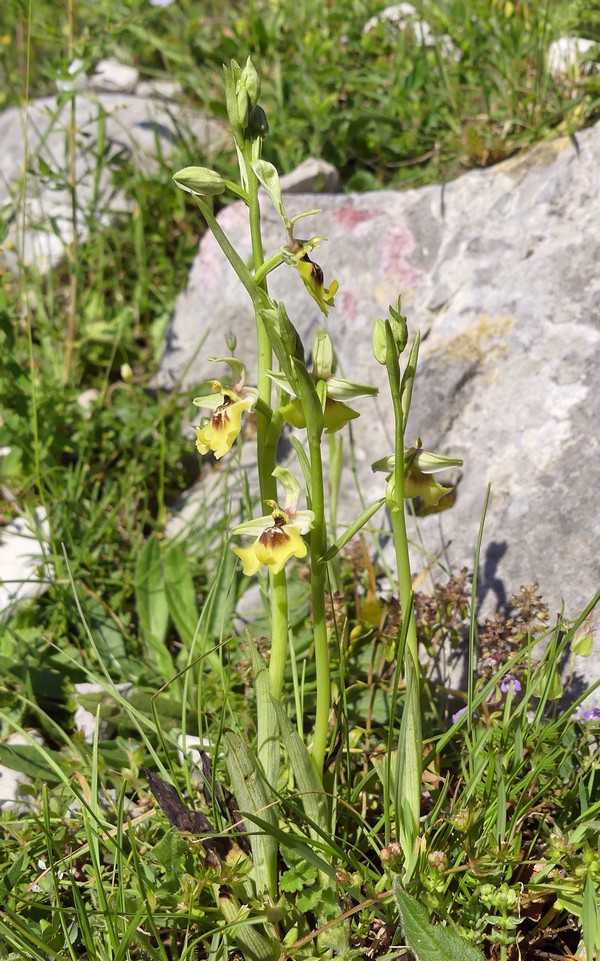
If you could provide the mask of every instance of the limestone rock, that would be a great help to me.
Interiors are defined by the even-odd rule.
[[[32,518],[17,517],[0,530],[0,621],[7,620],[12,616],[17,605],[29,598],[35,597],[44,593],[53,576],[53,570],[46,557],[46,547],[49,536],[49,526],[44,508],[39,507]]]
[[[340,180],[339,173],[333,165],[321,159],[309,157],[288,174],[281,177],[281,187],[283,191],[290,193],[337,193],[340,189]]]
[[[417,558],[421,569],[435,557],[453,571],[472,565],[486,485],[493,485],[480,566],[480,595],[486,611],[502,608],[519,587],[537,581],[553,615],[565,600],[567,616],[576,616],[600,586],[600,436],[600,375],[597,361],[600,342],[600,167],[600,125],[577,134],[577,150],[567,138],[543,145],[491,169],[471,172],[444,187],[430,186],[414,190],[319,197],[322,214],[301,224],[303,237],[318,233],[329,239],[314,256],[324,270],[326,285],[335,278],[341,283],[328,322],[344,376],[381,387],[378,400],[358,402],[364,415],[352,424],[359,483],[367,503],[384,493],[383,475],[371,473],[371,462],[392,451],[391,420],[384,373],[373,359],[370,346],[372,322],[401,294],[411,330],[421,329],[422,348],[408,438],[420,436],[426,449],[465,459],[454,509],[411,522],[413,540],[423,543],[427,558]],[[195,385],[226,372],[205,358],[224,355],[226,331],[236,331],[239,355],[254,372],[256,355],[252,306],[212,236],[207,234],[176,308],[159,379],[164,386]],[[296,270],[282,267],[269,277],[270,293],[284,303],[308,350],[322,315],[306,294]],[[219,222],[244,259],[250,255],[250,244],[244,207],[238,203],[221,211]],[[282,225],[264,197],[265,256],[286,242]],[[343,477],[341,515],[350,520],[358,509],[350,470]],[[314,207],[314,196],[289,195],[285,203],[290,216]],[[194,494],[185,507],[189,518]]]
[[[86,743],[93,743],[96,735],[96,713],[91,711],[78,702],[80,696],[91,695],[104,696],[109,701],[113,701],[112,690],[105,685],[89,682],[79,682],[74,684],[75,698],[77,704],[74,717],[74,728],[81,733]],[[101,719],[98,726],[98,736],[100,740],[108,740],[114,733],[114,725],[108,720]],[[133,683],[125,682],[115,685],[114,690],[124,698],[130,698],[133,691]]]
[[[70,100],[48,97],[34,101],[25,109],[13,107],[0,114],[0,141],[3,145],[0,203],[10,224],[8,236],[0,258],[12,270],[17,271],[20,259],[15,252],[22,251],[24,260],[44,272],[62,260],[72,241],[74,218],[80,240],[87,239],[90,224],[104,226],[129,207],[123,191],[115,186],[113,174],[126,160],[149,176],[153,176],[181,143],[196,142],[209,152],[218,149],[223,136],[221,123],[181,104],[121,93],[78,94],[75,99],[76,149],[75,169],[77,188],[74,212],[69,188],[68,133],[71,122]],[[25,177],[25,135],[27,139],[27,173]],[[23,205],[26,226],[22,237]]]
[[[364,34],[370,33],[381,24],[385,24],[388,30],[404,34],[414,43],[427,47],[439,46],[442,52],[451,57],[460,58],[460,53],[454,45],[450,37],[446,34],[436,37],[429,23],[420,17],[419,13],[411,3],[404,2],[399,4],[388,6],[367,21],[363,29]]]
[[[577,76],[581,73],[590,73],[597,72],[599,65],[584,57],[588,52],[598,46],[595,41],[579,37],[561,37],[551,44],[548,51],[548,69],[552,76],[559,77]]]
[[[11,811],[18,814],[28,812],[36,803],[22,790],[32,784],[32,779],[27,775],[4,764],[0,764],[0,811]],[[26,736],[18,732],[9,734],[4,739],[4,744],[9,747],[30,746],[32,741],[40,745],[44,743],[44,738],[38,730],[30,730]]]
[[[94,73],[88,81],[91,88],[100,91],[122,93],[135,93],[139,78],[139,71],[134,67],[122,63],[114,59],[106,59],[98,62]]]

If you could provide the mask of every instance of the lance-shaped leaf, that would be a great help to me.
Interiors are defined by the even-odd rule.
[[[237,799],[241,814],[259,814],[264,823],[277,827],[277,817],[275,809],[272,805],[274,798],[261,773],[256,759],[241,735],[235,732],[226,732],[223,737],[225,749],[225,757],[234,793]],[[277,839],[269,833],[258,832],[249,825],[254,874],[257,893],[267,891],[275,901],[277,897]]]

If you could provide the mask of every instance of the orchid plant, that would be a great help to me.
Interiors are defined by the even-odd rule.
[[[177,185],[192,196],[250,298],[255,311],[258,360],[255,385],[248,386],[244,363],[234,358],[211,358],[231,368],[232,386],[213,380],[212,393],[195,399],[194,404],[213,413],[196,431],[197,451],[222,459],[239,441],[243,416],[253,410],[257,419],[256,439],[260,497],[270,512],[239,524],[231,531],[234,538],[251,538],[252,544],[233,547],[246,576],[253,577],[266,570],[271,625],[268,682],[257,662],[257,752],[250,761],[246,744],[229,740],[233,761],[228,761],[233,788],[258,810],[265,795],[249,797],[238,769],[240,756],[251,768],[256,782],[275,789],[281,749],[273,730],[285,741],[296,782],[303,796],[320,795],[319,803],[304,800],[311,830],[325,830],[332,816],[324,793],[325,763],[331,736],[332,687],[330,650],[331,632],[327,617],[327,568],[336,555],[384,505],[392,525],[403,626],[398,675],[407,685],[399,740],[396,752],[395,797],[389,800],[403,857],[403,878],[406,883],[414,872],[418,857],[422,766],[419,663],[406,526],[406,500],[419,497],[427,508],[438,511],[451,503],[451,489],[436,482],[437,473],[460,465],[462,461],[423,451],[420,440],[407,447],[405,434],[419,352],[419,334],[410,341],[399,299],[387,319],[376,319],[373,329],[374,358],[386,369],[394,410],[395,449],[372,466],[388,475],[382,494],[337,540],[328,525],[322,448],[325,434],[335,435],[360,414],[351,403],[377,394],[377,387],[347,381],[336,376],[335,350],[327,330],[318,330],[312,348],[312,368],[307,367],[304,345],[283,303],[271,300],[268,290],[268,274],[287,267],[296,270],[325,318],[335,306],[337,281],[326,282],[313,253],[325,238],[298,239],[296,223],[319,212],[311,209],[291,219],[286,212],[277,170],[260,156],[269,125],[259,101],[260,79],[250,58],[242,69],[234,60],[225,70],[227,108],[239,164],[240,182],[235,183],[204,167],[187,167],[173,176]],[[289,648],[287,566],[307,557],[310,568],[310,603],[317,688],[314,724],[303,746],[288,737],[284,680]],[[247,206],[252,244],[252,265],[247,267],[213,213],[212,198],[227,191]],[[281,220],[287,241],[280,249],[264,256],[258,195],[262,186]],[[292,435],[297,467],[276,465],[276,446],[285,424],[307,435],[303,446]],[[264,889],[273,901],[277,898],[276,869],[277,846],[265,843],[253,860],[265,858]],[[339,446],[333,446],[331,461],[340,456]],[[324,888],[331,884],[325,871]]]

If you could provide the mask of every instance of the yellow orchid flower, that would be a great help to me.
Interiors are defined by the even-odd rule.
[[[285,511],[273,500],[266,501],[273,509],[271,514],[250,521],[237,526],[232,532],[234,535],[251,536],[255,538],[254,543],[248,548],[233,548],[234,552],[242,561],[244,574],[250,576],[255,575],[263,564],[267,565],[271,573],[278,574],[291,557],[302,558],[306,556],[308,548],[301,536],[312,529],[314,522],[314,513],[309,510],[295,510],[295,497],[288,497]],[[276,468],[280,475],[287,470],[282,468]]]
[[[210,451],[214,452],[215,459],[219,459],[230,450],[241,430],[242,414],[254,408],[258,395],[257,389],[236,385],[236,388],[226,388],[218,381],[212,381],[213,394],[195,398],[193,403],[197,406],[214,410],[214,414],[208,423],[202,428],[196,428],[196,446],[199,453],[206,454]]]
[[[297,260],[296,267],[301,276],[305,286],[311,296],[316,302],[323,313],[327,316],[329,311],[329,307],[334,306],[334,296],[338,289],[339,285],[337,281],[333,280],[327,289],[324,285],[324,276],[321,267],[316,263],[310,260],[307,253]]]
[[[427,512],[434,512],[446,509],[454,503],[454,488],[440,485],[432,475],[446,469],[463,466],[463,459],[446,457],[422,450],[419,438],[415,446],[404,450],[405,469],[404,488],[404,499],[420,498]],[[390,455],[373,464],[371,469],[389,472],[394,471],[395,455]],[[389,473],[388,482],[393,488],[393,473]]]

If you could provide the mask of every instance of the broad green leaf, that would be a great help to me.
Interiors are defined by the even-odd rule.
[[[273,700],[277,720],[281,737],[287,749],[294,773],[296,785],[301,795],[302,802],[307,818],[315,824],[322,833],[316,832],[313,828],[309,828],[310,834],[318,840],[330,832],[330,825],[327,798],[320,780],[313,765],[309,752],[292,723],[278,703]]]
[[[165,545],[163,552],[163,565],[166,596],[169,614],[184,644],[190,645],[196,633],[198,622],[198,617],[195,588],[185,553],[178,544]]]
[[[102,661],[111,672],[116,668],[122,671],[126,666],[127,656],[123,634],[118,622],[107,608],[94,599],[88,603],[88,612],[90,627],[93,632],[98,653]]]
[[[394,895],[399,911],[405,940],[418,961],[484,961],[484,955],[464,937],[444,926],[432,924],[425,908],[402,889],[400,879],[396,878],[393,883]]]
[[[259,814],[264,822],[275,829],[277,825],[277,814],[272,802],[276,799],[262,776],[256,758],[242,737],[235,732],[226,732],[223,737],[226,762],[235,795],[241,812],[251,814]],[[250,838],[256,887],[259,894],[266,890],[275,901],[277,894],[277,839],[266,831],[264,833],[250,832]]]
[[[136,566],[135,577],[136,606],[149,656],[163,678],[169,678],[173,673],[173,662],[165,643],[168,624],[169,612],[159,541],[153,534],[142,549]]]
[[[280,744],[277,721],[271,689],[270,677],[264,662],[251,639],[250,650],[255,678],[258,739],[257,752],[267,783],[276,789],[280,760]]]

